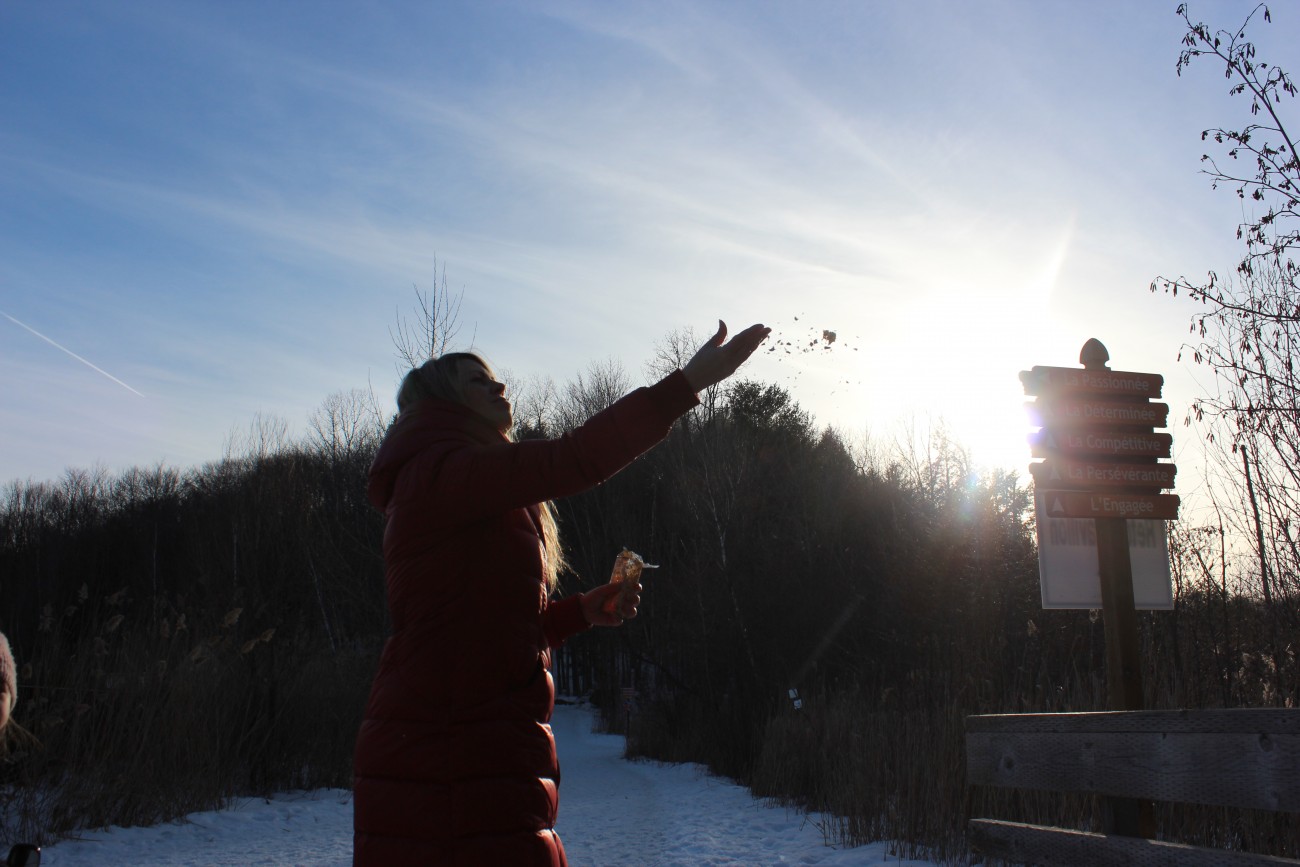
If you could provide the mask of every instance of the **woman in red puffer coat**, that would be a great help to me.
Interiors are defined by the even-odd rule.
[[[634,391],[559,439],[511,442],[512,410],[504,388],[481,358],[467,353],[450,353],[409,372],[398,394],[399,414],[370,469],[369,498],[387,517],[384,544],[388,600],[394,631],[385,647],[356,744],[354,800],[355,867],[452,864],[564,866],[567,862],[555,828],[560,774],[549,722],[554,700],[549,650],[592,625],[615,626],[636,614],[637,597],[621,601],[615,584],[556,601],[549,598],[563,560],[549,501],[597,486],[665,437],[676,419],[698,403],[697,392],[730,376],[770,332],[757,324],[725,343],[725,324],[719,330],[684,367],[654,385]]]

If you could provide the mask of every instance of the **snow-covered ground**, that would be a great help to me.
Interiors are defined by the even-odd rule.
[[[818,825],[822,818],[762,804],[744,788],[708,775],[696,765],[663,765],[622,760],[622,737],[593,733],[591,711],[577,706],[558,706],[553,721],[563,772],[558,828],[573,867],[748,865],[813,865],[867,867],[886,864],[923,866],[930,862],[899,860],[884,843],[850,849],[828,846]],[[190,815],[186,821],[154,827],[97,831],[44,849],[42,867],[249,867],[253,865],[344,867],[351,864],[351,796],[348,790],[325,790],[245,801],[228,810]]]

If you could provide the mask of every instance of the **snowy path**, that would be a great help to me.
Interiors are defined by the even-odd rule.
[[[623,761],[621,737],[592,733],[590,713],[583,708],[560,706],[553,721],[563,769],[559,831],[574,867],[712,867],[716,865],[824,865],[828,867],[929,864],[888,856],[889,845],[877,844],[846,850],[826,846],[813,818],[762,804],[741,787],[705,774],[699,766]],[[247,801],[230,810],[190,815],[185,823],[95,832],[44,849],[42,867],[231,867],[307,865],[314,867],[347,867],[351,862],[351,798],[347,790],[328,790]]]

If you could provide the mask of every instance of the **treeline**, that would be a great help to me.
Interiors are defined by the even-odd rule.
[[[16,839],[49,840],[80,826],[149,824],[221,805],[233,796],[309,787],[350,785],[350,751],[386,627],[381,546],[382,518],[364,502],[364,479],[382,431],[359,393],[332,395],[313,419],[313,436],[300,443],[288,442],[284,423],[259,418],[219,461],[183,472],[163,465],[110,476],[102,471],[69,470],[57,483],[8,483],[0,505],[0,611],[19,664],[18,734],[11,734],[0,792],[3,826]]]
[[[576,636],[556,659],[560,692],[592,698],[612,729],[628,731],[631,755],[701,762],[766,796],[835,814],[832,840],[895,839],[939,857],[963,858],[968,810],[1027,821],[1088,822],[1093,805],[966,792],[961,723],[966,713],[1104,709],[1103,624],[1086,613],[1041,611],[1029,494],[1009,472],[977,477],[961,447],[939,435],[919,448],[870,449],[818,428],[785,389],[745,380],[708,395],[663,444],[601,488],[559,503],[562,532],[575,570],[561,581],[565,593],[604,583],[615,554],[626,545],[661,567],[646,574],[642,615],[622,628]],[[155,822],[243,795],[304,787],[349,785],[352,743],[386,629],[380,546],[382,520],[364,501],[365,474],[383,427],[360,393],[331,396],[303,442],[289,442],[275,424],[260,420],[223,460],[184,472],[161,466],[119,475],[70,470],[59,483],[10,483],[0,505],[0,613],[21,665],[17,720],[30,735],[11,738],[0,795],[9,834],[48,840],[77,827]],[[1180,528],[1172,537],[1177,609],[1141,616],[1149,707],[1295,704],[1300,680],[1282,599],[1268,605],[1236,591],[1214,535]],[[517,401],[521,437],[557,435],[628,390],[625,374],[605,363],[561,389],[534,382]],[[1162,820],[1186,839],[1246,840],[1259,850],[1296,855],[1295,834],[1272,821],[1168,814]]]

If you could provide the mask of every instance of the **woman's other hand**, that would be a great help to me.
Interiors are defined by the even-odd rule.
[[[748,359],[770,332],[771,328],[758,324],[752,325],[726,342],[727,327],[720,319],[718,330],[695,354],[682,370],[695,393],[699,393],[729,377]]]
[[[638,583],[631,594],[624,594],[622,584],[609,583],[582,594],[581,603],[583,614],[590,624],[602,626],[618,626],[625,620],[637,616],[642,586]]]

